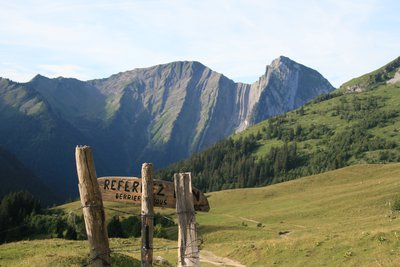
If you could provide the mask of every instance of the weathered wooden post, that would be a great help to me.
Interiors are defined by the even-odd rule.
[[[153,238],[154,210],[153,181],[153,167],[151,163],[144,163],[142,166],[142,187],[141,210],[142,225],[141,234],[142,247],[141,252],[141,267],[148,267],[152,266],[153,260]]]
[[[75,154],[77,171],[79,182],[79,190],[81,202],[90,249],[90,266],[100,267],[107,266],[111,266],[110,252],[108,238],[107,230],[105,222],[105,216],[101,193],[100,192],[91,148],[88,146],[77,146]]]
[[[174,174],[174,180],[176,196],[176,209],[178,217],[178,262],[179,266],[199,266],[199,252],[198,248],[195,217],[191,177],[191,173],[180,173],[178,174]]]

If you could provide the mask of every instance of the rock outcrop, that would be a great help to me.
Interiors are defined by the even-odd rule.
[[[333,90],[332,85],[316,71],[295,62],[285,57],[280,57],[266,67],[265,73],[253,84],[237,83],[197,62],[176,62],[119,73],[105,79],[86,81],[62,78],[50,79],[39,75],[27,83],[15,83],[6,79],[0,79],[0,121],[2,125],[0,132],[0,144],[8,150],[63,196],[70,196],[76,193],[75,169],[73,155],[74,147],[79,144],[93,145],[98,175],[136,175],[142,162],[153,162],[156,167],[161,167],[180,159],[211,145],[235,132],[241,131],[260,121],[296,108],[319,95]]]

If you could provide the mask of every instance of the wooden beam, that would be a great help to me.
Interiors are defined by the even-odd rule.
[[[141,210],[142,225],[141,234],[142,245],[141,254],[141,267],[148,267],[152,266],[153,260],[153,248],[154,214],[154,208],[153,185],[153,167],[151,163],[144,163],[142,166],[142,187]]]
[[[102,200],[102,196],[100,192],[91,148],[88,146],[77,146],[75,151],[77,172],[79,181],[79,190],[81,202],[90,249],[90,266],[100,267],[107,266],[111,266],[110,251],[106,224],[105,221],[105,214]]]

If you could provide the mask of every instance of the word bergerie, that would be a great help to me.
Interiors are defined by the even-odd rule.
[[[142,196],[142,179],[135,177],[100,177],[98,180],[100,190],[104,201],[113,201],[137,204],[141,204]],[[174,183],[169,181],[157,180],[153,180],[153,192],[154,206],[166,208],[175,208],[176,202],[176,195]],[[209,209],[208,201],[198,189],[192,187],[192,190],[195,210],[208,211]]]

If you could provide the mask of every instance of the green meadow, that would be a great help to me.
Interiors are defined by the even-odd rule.
[[[400,198],[400,164],[362,164],[261,188],[227,190],[207,194],[212,209],[207,213],[197,213],[198,237],[202,241],[201,248],[204,254],[211,252],[218,256],[228,258],[247,266],[400,266],[400,213],[393,208]],[[58,239],[44,239],[42,240],[27,240],[0,245],[0,266],[81,266],[88,262],[88,241],[74,241]],[[110,246],[113,251],[112,258],[115,266],[140,266],[140,238],[110,238]],[[167,228],[169,239],[154,239],[154,257],[162,256],[173,266],[177,266],[176,227]],[[117,215],[139,214],[138,207],[113,203],[105,203],[107,219]],[[74,202],[58,207],[67,212],[79,211],[80,202]],[[155,210],[167,215],[174,214],[173,209]],[[201,266],[216,266],[204,262]]]

